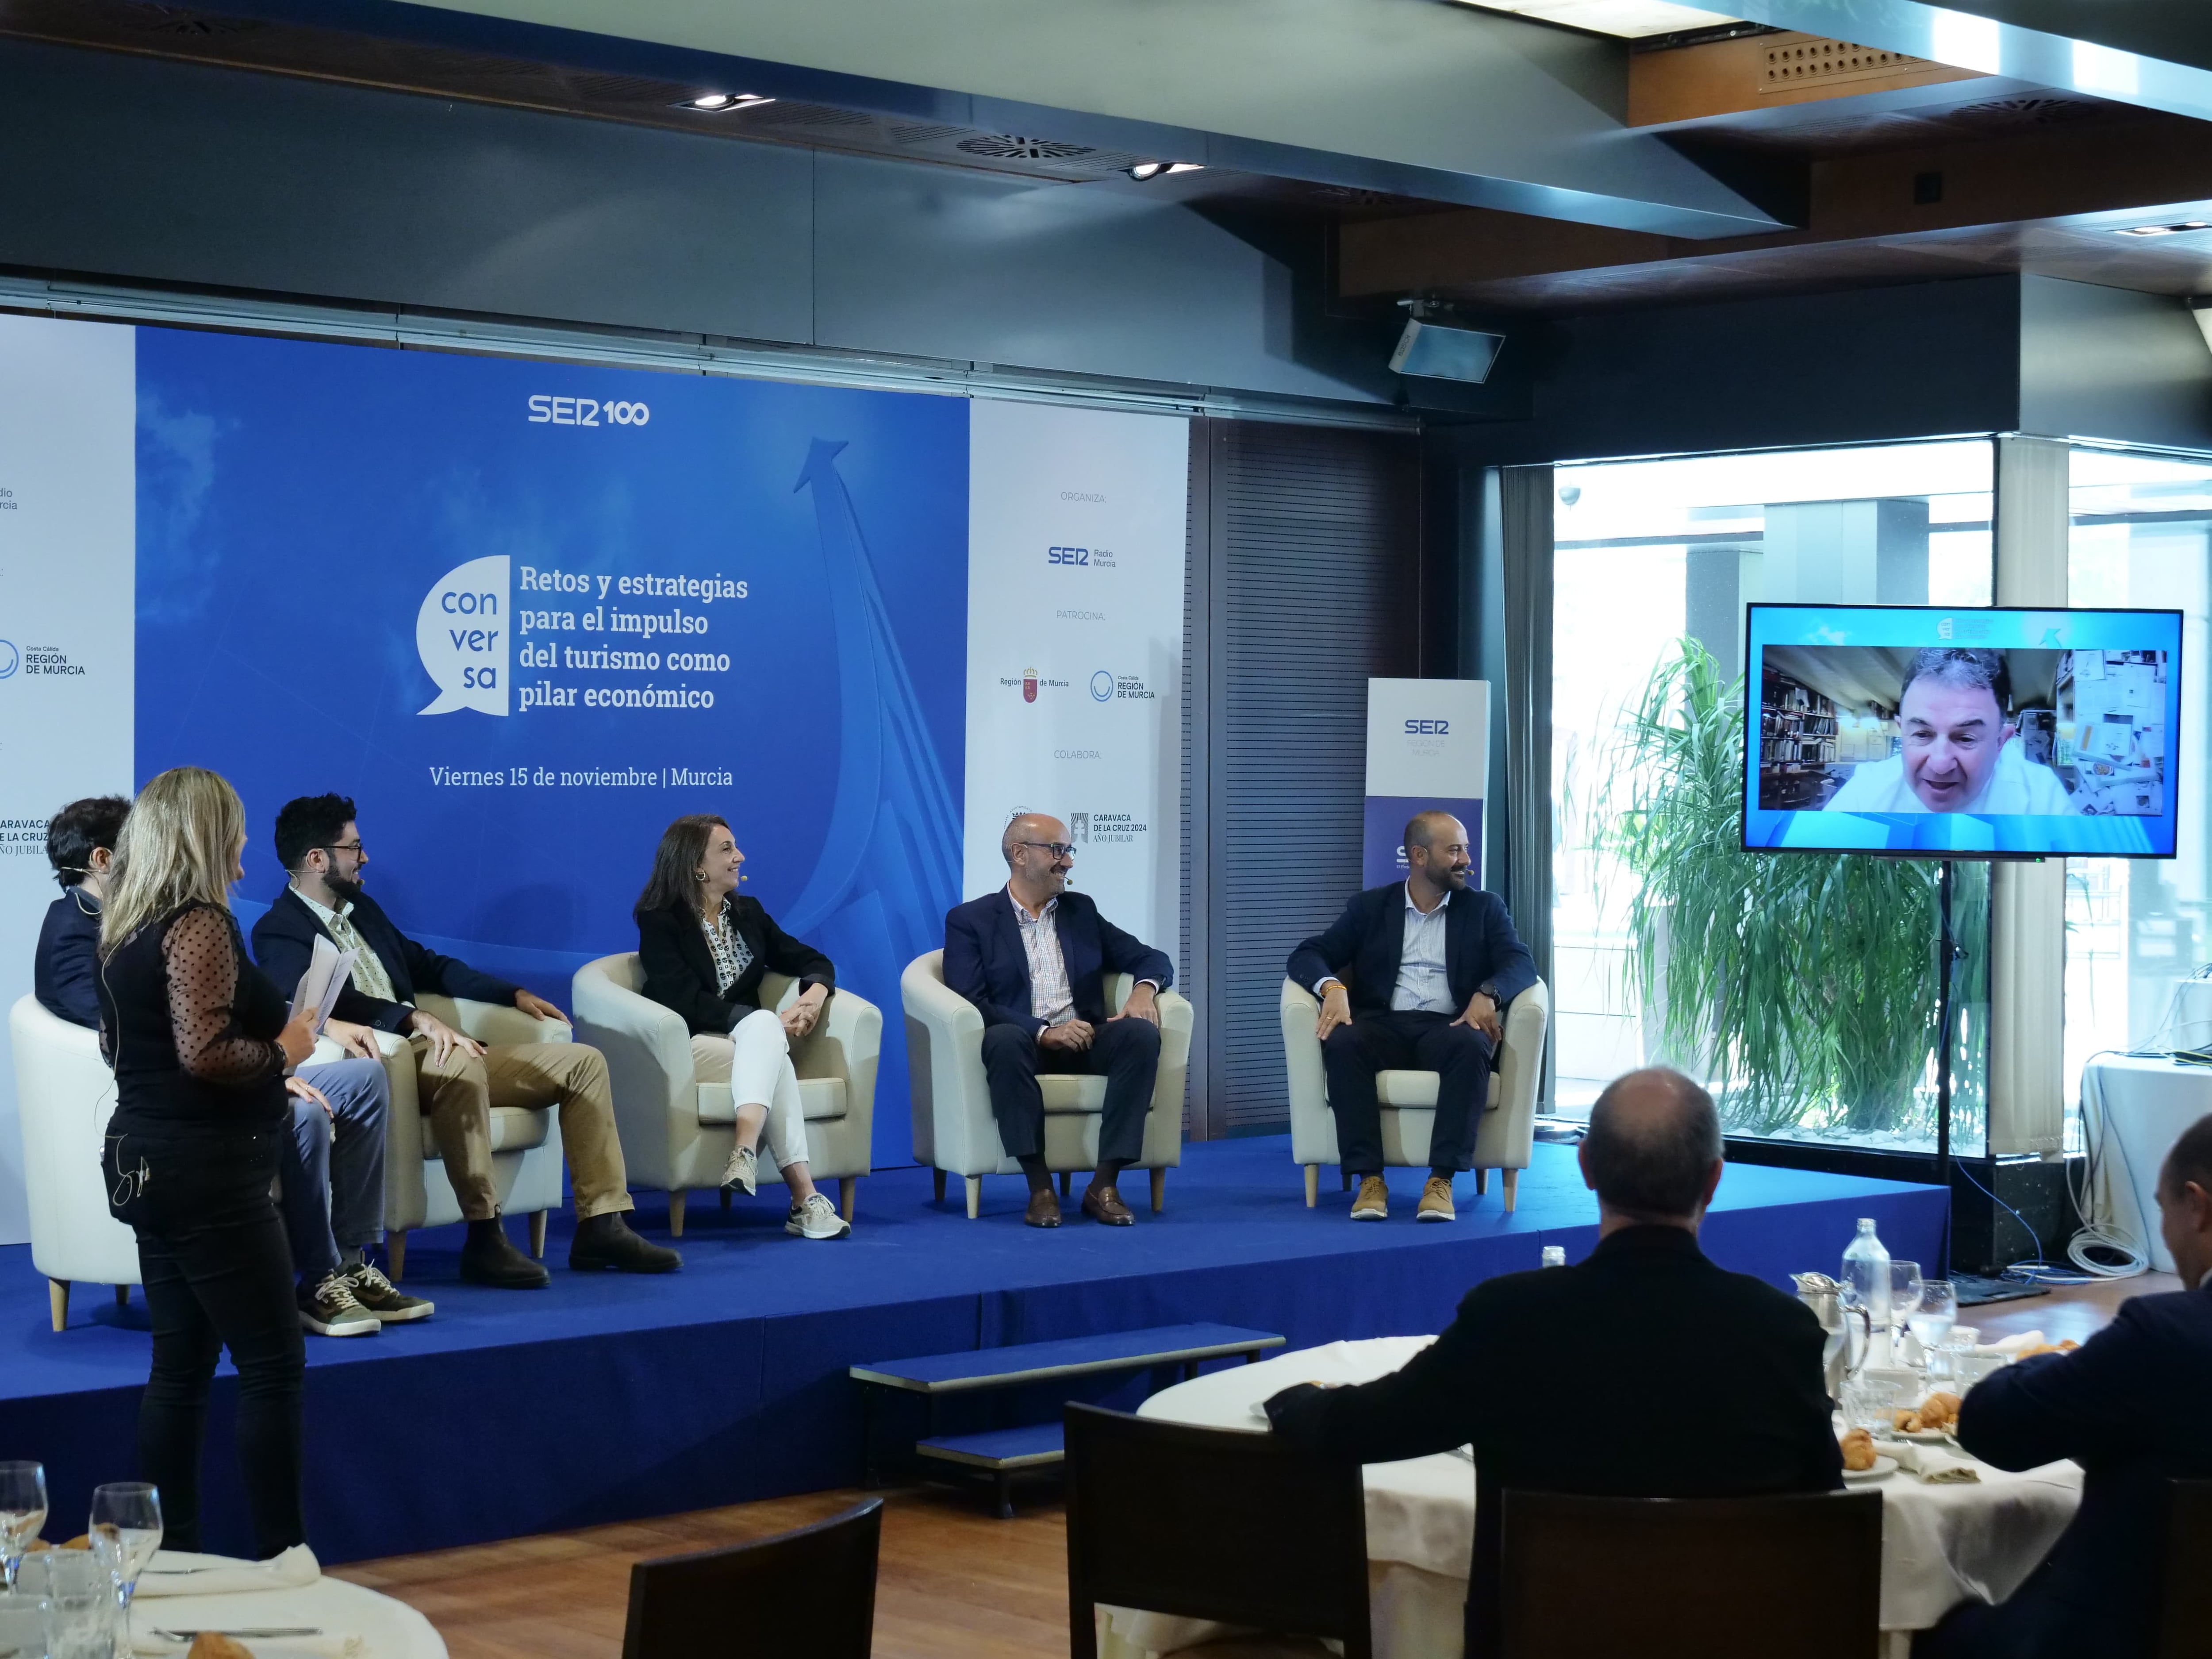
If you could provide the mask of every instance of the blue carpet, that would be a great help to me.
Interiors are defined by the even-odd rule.
[[[1423,1171],[1391,1171],[1395,1213],[1383,1226],[1347,1224],[1348,1195],[1329,1189],[1310,1212],[1285,1137],[1193,1144],[1168,1180],[1165,1213],[1146,1211],[1141,1174],[1126,1185],[1139,1224],[1112,1230],[1075,1219],[1054,1233],[1024,1229],[1018,1178],[988,1178],[981,1219],[965,1221],[958,1180],[936,1205],[927,1169],[888,1170],[861,1181],[855,1236],[830,1245],[786,1236],[780,1187],[721,1212],[711,1194],[690,1203],[682,1274],[644,1279],[566,1272],[567,1217],[555,1217],[548,1253],[554,1285],[541,1293],[494,1292],[458,1283],[459,1227],[410,1235],[406,1289],[438,1302],[434,1320],[359,1340],[308,1338],[306,1479],[311,1541],[332,1563],[848,1485],[857,1477],[860,1415],[845,1367],[863,1361],[1201,1320],[1281,1331],[1293,1345],[1441,1329],[1468,1287],[1487,1276],[1536,1267],[1546,1243],[1578,1259],[1595,1239],[1595,1210],[1568,1147],[1538,1145],[1511,1217],[1462,1176],[1456,1225],[1417,1227],[1411,1218]],[[142,1304],[118,1311],[104,1287],[80,1286],[67,1332],[55,1334],[27,1247],[0,1247],[0,1456],[39,1456],[47,1464],[57,1521],[73,1532],[94,1484],[135,1471],[135,1408],[148,1363]],[[1717,1261],[1784,1284],[1790,1270],[1834,1270],[1858,1216],[1873,1216],[1894,1255],[1933,1259],[1946,1208],[1939,1188],[1731,1164],[1703,1236]],[[230,1437],[233,1382],[227,1362],[215,1389],[205,1476],[206,1547],[240,1552],[249,1546]],[[1049,1412],[1055,1400],[975,1403],[981,1428],[1010,1412]],[[639,1229],[665,1237],[665,1200],[640,1195]],[[1142,1381],[1094,1391],[1091,1397],[1137,1398]]]

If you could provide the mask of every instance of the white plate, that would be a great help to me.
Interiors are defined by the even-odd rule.
[[[1893,1458],[1878,1454],[1873,1468],[1863,1471],[1844,1470],[1844,1478],[1848,1484],[1863,1484],[1883,1479],[1895,1472],[1899,1466],[1897,1461]]]
[[[1894,1430],[1897,1438],[1921,1443],[1942,1444],[1952,1442],[1954,1437],[1952,1431],[1946,1430]]]

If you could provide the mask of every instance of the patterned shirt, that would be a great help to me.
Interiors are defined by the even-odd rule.
[[[1032,1016],[1054,1026],[1074,1019],[1071,983],[1066,972],[1056,927],[1057,896],[1048,901],[1037,916],[1033,917],[1008,888],[1006,894],[1012,906],[1030,968]]]
[[[398,1002],[395,987],[382,962],[349,918],[354,906],[349,900],[334,912],[294,888],[295,893],[317,918],[340,950],[354,949],[359,952],[349,972],[355,988],[365,996],[387,1002]]]
[[[726,904],[710,919],[702,916],[700,921],[714,961],[719,993],[726,994],[744,973],[753,961],[753,954],[742,936],[731,925]]]

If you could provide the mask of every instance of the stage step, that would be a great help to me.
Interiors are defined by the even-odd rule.
[[[1202,1360],[1243,1356],[1249,1362],[1263,1351],[1285,1345],[1285,1338],[1278,1333],[1218,1324],[1192,1324],[1152,1328],[853,1365],[848,1375],[861,1383],[928,1394],[939,1394],[1007,1387],[1172,1363],[1182,1364],[1190,1375]]]
[[[936,1436],[916,1442],[916,1456],[956,1466],[964,1472],[993,1479],[995,1493],[995,1510],[999,1519],[1012,1518],[1012,1482],[1013,1476],[1060,1465],[1065,1459],[1062,1424],[1056,1422],[963,1435]]]

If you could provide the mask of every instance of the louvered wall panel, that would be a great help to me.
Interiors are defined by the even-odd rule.
[[[1232,1134],[1279,1127],[1287,1116],[1278,1005],[1283,963],[1295,941],[1329,922],[1360,883],[1366,679],[1419,673],[1419,460],[1413,441],[1394,435],[1220,422],[1212,474],[1223,654],[1218,694],[1223,799],[1197,855],[1218,859],[1222,881],[1220,996],[1221,1064],[1213,1119]]]

